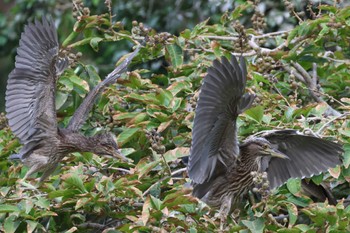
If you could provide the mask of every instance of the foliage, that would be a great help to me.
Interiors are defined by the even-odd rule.
[[[140,23],[134,22],[131,30],[125,29],[122,23],[114,21],[110,12],[96,15],[79,6],[74,9],[76,21],[72,30],[63,41],[63,49],[69,52],[73,66],[67,70],[59,80],[56,101],[60,124],[63,128],[88,91],[102,79],[93,65],[78,60],[77,51],[83,51],[83,55],[101,51],[101,47],[116,43],[122,43],[126,45],[142,43],[143,47],[133,63],[132,71],[119,79],[117,84],[108,87],[94,108],[88,123],[84,127],[85,135],[91,135],[104,128],[118,135],[118,142],[124,155],[132,159],[134,163],[122,163],[115,159],[100,157],[90,153],[75,153],[64,159],[60,168],[44,183],[38,186],[34,179],[21,180],[28,168],[7,161],[9,155],[19,150],[20,146],[8,127],[4,127],[0,132],[0,229],[6,232],[33,232],[50,231],[83,232],[87,231],[120,232],[149,232],[153,231],[172,232],[211,232],[220,230],[220,220],[211,209],[190,195],[189,181],[182,158],[190,154],[191,131],[195,105],[201,83],[212,60],[218,57],[243,54],[247,60],[249,75],[247,91],[255,93],[258,97],[254,107],[239,117],[239,133],[242,138],[265,129],[292,128],[315,133],[320,136],[344,143],[344,165],[333,169],[328,173],[311,178],[316,184],[322,181],[332,184],[334,195],[341,201],[335,206],[315,202],[301,192],[300,182],[292,180],[258,202],[246,203],[239,217],[230,216],[225,227],[231,232],[345,232],[349,231],[350,208],[343,199],[349,194],[350,165],[350,121],[347,113],[350,109],[349,46],[350,8],[333,5],[318,5],[316,13],[311,10],[311,19],[305,19],[289,7],[299,24],[290,30],[263,34],[265,25],[256,3],[243,3],[231,11],[223,14],[220,21],[214,24],[204,21],[176,36],[165,32],[158,33]],[[142,65],[162,58],[166,60],[165,70],[153,70],[151,66]],[[239,21],[246,12],[254,12],[255,17],[251,22],[252,27],[244,27]],[[281,219],[273,217],[282,215]],[[88,46],[92,48],[86,52]]]

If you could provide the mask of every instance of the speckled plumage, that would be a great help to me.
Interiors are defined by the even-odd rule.
[[[37,20],[33,23],[26,25],[20,40],[14,69],[9,75],[6,93],[6,109],[9,125],[14,134],[18,137],[23,146],[18,154],[11,155],[9,159],[19,159],[30,168],[25,177],[39,171],[44,172],[40,180],[42,181],[51,174],[58,164],[68,153],[89,151],[97,154],[114,156],[125,159],[119,152],[113,135],[107,133],[88,137],[77,132],[85,121],[97,97],[105,87],[115,82],[126,69],[133,58],[138,52],[139,47],[89,93],[72,117],[66,129],[60,129],[57,125],[55,99],[56,81],[68,65],[68,57],[59,57],[59,46],[56,29],[53,21],[43,18],[41,22]]]
[[[296,177],[302,178],[309,177],[341,164],[340,156],[343,152],[342,146],[336,143],[318,138],[301,135],[293,130],[276,130],[248,138],[242,143],[238,142],[236,121],[239,114],[251,106],[255,96],[245,92],[247,70],[244,59],[240,57],[240,64],[233,55],[230,61],[224,57],[220,60],[215,60],[209,69],[201,88],[196,109],[192,134],[192,141],[191,154],[189,158],[188,172],[193,184],[193,195],[201,199],[208,204],[221,209],[224,214],[228,214],[232,206],[237,206],[243,196],[253,185],[252,171],[267,172],[267,177],[271,189],[276,188],[286,182],[289,178]]]

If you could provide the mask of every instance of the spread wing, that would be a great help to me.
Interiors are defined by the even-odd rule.
[[[196,109],[192,134],[192,146],[188,169],[190,178],[197,184],[205,184],[209,182],[219,174],[228,164],[232,163],[239,154],[236,123],[237,116],[245,109],[249,107],[253,101],[255,96],[248,94],[244,94],[246,82],[246,65],[242,57],[239,64],[233,55],[230,61],[223,56],[221,61],[215,60],[212,67],[210,67],[202,85]],[[200,188],[205,188],[203,187],[196,186]]]
[[[67,129],[69,129],[75,131],[79,130],[86,120],[91,109],[100,93],[104,90],[105,87],[112,84],[124,73],[134,57],[136,56],[140,49],[140,46],[138,46],[133,53],[132,53],[117,67],[101,82],[91,91],[89,93],[82,103],[76,111],[70,121],[67,127]]]
[[[265,138],[277,149],[289,157],[290,159],[271,158],[271,159],[266,170],[268,174],[268,179],[270,183],[270,188],[272,189],[281,185],[286,182],[290,178],[299,178],[310,177],[318,174],[338,165],[342,164],[340,157],[343,152],[344,152],[341,145],[327,140],[315,137],[302,135],[298,134],[297,131],[291,130],[283,130],[279,131],[273,131],[262,136]]]
[[[52,20],[47,20],[43,17],[42,22],[36,21],[25,26],[24,31],[21,36],[14,69],[9,75],[6,93],[6,109],[9,125],[14,134],[19,138],[21,143],[25,144],[32,140],[39,140],[50,135],[57,133],[57,127],[55,105],[55,83],[57,75],[63,72],[68,63],[68,59],[62,59],[58,58],[58,42],[56,29]]]

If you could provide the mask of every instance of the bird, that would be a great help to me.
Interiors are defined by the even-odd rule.
[[[41,21],[37,19],[33,22],[29,22],[25,27],[20,39],[15,60],[15,68],[9,73],[5,98],[6,102],[5,108],[9,126],[13,133],[23,145],[18,154],[12,154],[8,159],[13,160],[19,160],[29,169],[23,179],[27,179],[32,173],[42,172],[39,182],[43,181],[52,173],[63,158],[73,152],[92,152],[98,155],[115,157],[125,161],[129,160],[120,153],[114,134],[107,132],[88,137],[79,132],[96,100],[105,87],[113,83],[126,71],[128,66],[139,51],[140,45],[101,82],[91,90],[73,115],[65,128],[58,127],[55,102],[56,83],[59,77],[69,65],[68,58],[60,55],[57,32],[52,18],[43,17]]]
[[[307,178],[342,164],[341,155],[344,152],[340,144],[316,137],[304,135],[293,129],[269,130],[248,137],[240,143],[237,135],[238,127],[236,122],[239,115],[252,106],[256,95],[245,92],[247,77],[247,68],[244,58],[240,56],[239,61],[233,54],[229,60],[224,56],[219,59],[214,60],[212,65],[208,69],[199,93],[193,124],[191,147],[187,170],[193,186],[192,195],[200,199],[211,207],[219,209],[220,214],[227,216],[235,209],[239,209],[245,195],[250,190],[254,188],[254,175],[258,172],[266,176],[268,187],[271,190],[280,186],[292,178]]]

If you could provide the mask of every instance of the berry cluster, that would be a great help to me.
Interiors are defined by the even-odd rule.
[[[162,137],[155,129],[151,129],[153,130],[147,131],[145,132],[146,136],[146,138],[150,141],[152,149],[158,153],[159,154],[164,154],[166,149],[164,145],[162,145],[162,141],[164,141],[164,137]]]
[[[84,7],[84,4],[82,0],[73,0],[72,14],[75,19],[80,20],[81,15],[88,16],[90,15],[90,9],[88,7]]]
[[[170,33],[166,32],[162,32],[157,34],[153,29],[146,26],[142,23],[136,22],[138,21],[133,21],[132,24],[133,26],[132,33],[136,35],[144,37],[147,44],[153,47],[158,44],[166,44],[172,40],[173,38]]]
[[[8,126],[7,120],[4,112],[1,112],[0,115],[0,130],[1,130]]]
[[[237,49],[236,51],[239,53],[243,53],[246,52],[250,50],[250,48],[248,44],[248,37],[246,33],[245,27],[237,20],[232,25],[233,29],[234,28],[238,35],[238,40],[235,40],[234,43],[234,48],[238,48]]]
[[[253,178],[253,181],[255,186],[252,191],[256,193],[259,193],[263,198],[267,197],[270,193],[269,184],[269,182],[267,178],[267,173],[265,172],[258,172],[254,171],[250,173]]]

